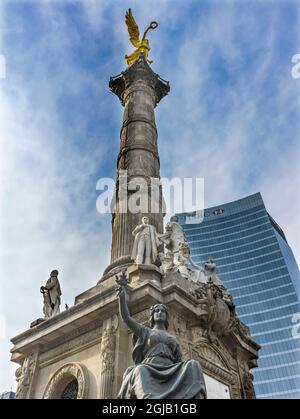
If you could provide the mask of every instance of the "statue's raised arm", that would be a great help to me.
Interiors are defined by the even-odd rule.
[[[135,365],[127,368],[124,374],[120,390],[117,397],[119,399],[194,399],[202,399],[206,398],[206,390],[204,378],[199,362],[191,359],[183,361],[181,354],[180,347],[175,336],[168,333],[169,321],[170,314],[167,306],[161,303],[156,304],[150,308],[150,327],[141,325],[131,318],[126,301],[125,287],[127,286],[127,279],[124,271],[123,273],[117,277],[120,312],[122,319],[133,332],[133,348],[132,357]]]
[[[130,315],[129,309],[126,300],[126,287],[128,283],[128,281],[125,272],[122,272],[120,275],[116,276],[116,282],[118,285],[116,289],[118,294],[119,300],[119,309],[121,317],[124,322],[129,328],[133,333],[135,336],[139,337],[141,333],[141,325],[133,319]]]

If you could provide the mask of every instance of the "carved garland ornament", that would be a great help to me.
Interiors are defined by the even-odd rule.
[[[78,385],[77,399],[83,399],[87,398],[89,386],[88,379],[88,375],[86,370],[84,366],[78,363],[73,362],[66,364],[57,370],[53,375],[47,385],[43,397],[45,399],[59,399],[68,384],[76,378]]]
[[[37,358],[37,354],[33,354],[29,356],[23,361],[23,362],[22,366],[17,369],[15,375],[16,373],[16,379],[18,383],[16,393],[16,399],[24,399],[28,398],[28,395],[32,381],[36,365]]]
[[[193,358],[198,359],[203,368],[210,372],[221,379],[226,381],[229,384],[234,385],[236,381],[236,378],[233,373],[227,360],[224,359],[216,348],[212,348],[203,343],[200,345],[196,345],[193,349]]]

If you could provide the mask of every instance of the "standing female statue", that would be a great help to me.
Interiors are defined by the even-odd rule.
[[[201,367],[197,361],[193,360],[182,361],[182,357],[179,345],[175,337],[169,334],[167,331],[169,323],[169,313],[167,307],[162,304],[157,304],[151,307],[150,328],[136,322],[130,315],[126,301],[125,288],[127,281],[125,274],[116,279],[118,284],[119,305],[120,313],[123,320],[133,333],[133,343],[134,347],[132,357],[135,365],[130,367],[125,371],[122,384],[118,396],[121,399],[206,399],[206,391],[204,379]]]

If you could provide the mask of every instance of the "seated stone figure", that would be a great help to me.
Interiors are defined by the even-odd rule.
[[[166,306],[162,304],[157,304],[151,308],[150,328],[136,322],[130,315],[126,300],[125,289],[124,282],[117,279],[118,284],[119,302],[120,313],[123,320],[133,333],[133,342],[134,346],[132,357],[135,365],[130,367],[125,371],[122,384],[118,396],[119,399],[206,399],[206,389],[202,370],[200,365],[197,361],[193,360],[182,361],[182,357],[179,345],[175,337],[167,333],[169,312]]]

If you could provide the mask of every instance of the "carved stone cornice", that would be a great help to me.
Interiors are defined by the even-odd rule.
[[[60,357],[64,357],[83,350],[97,343],[101,343],[101,329],[102,328],[98,327],[77,337],[66,341],[51,349],[46,351],[40,355],[40,363],[41,367],[45,367],[45,366],[57,361]]]
[[[163,97],[168,94],[170,89],[169,82],[164,80],[152,70],[146,61],[144,55],[140,54],[139,58],[134,63],[123,72],[115,77],[111,77],[109,84],[110,89],[118,96],[123,106],[124,104],[124,95],[126,90],[133,84],[139,81],[146,81],[147,86],[151,86],[155,93],[156,97],[155,104],[158,104]]]

